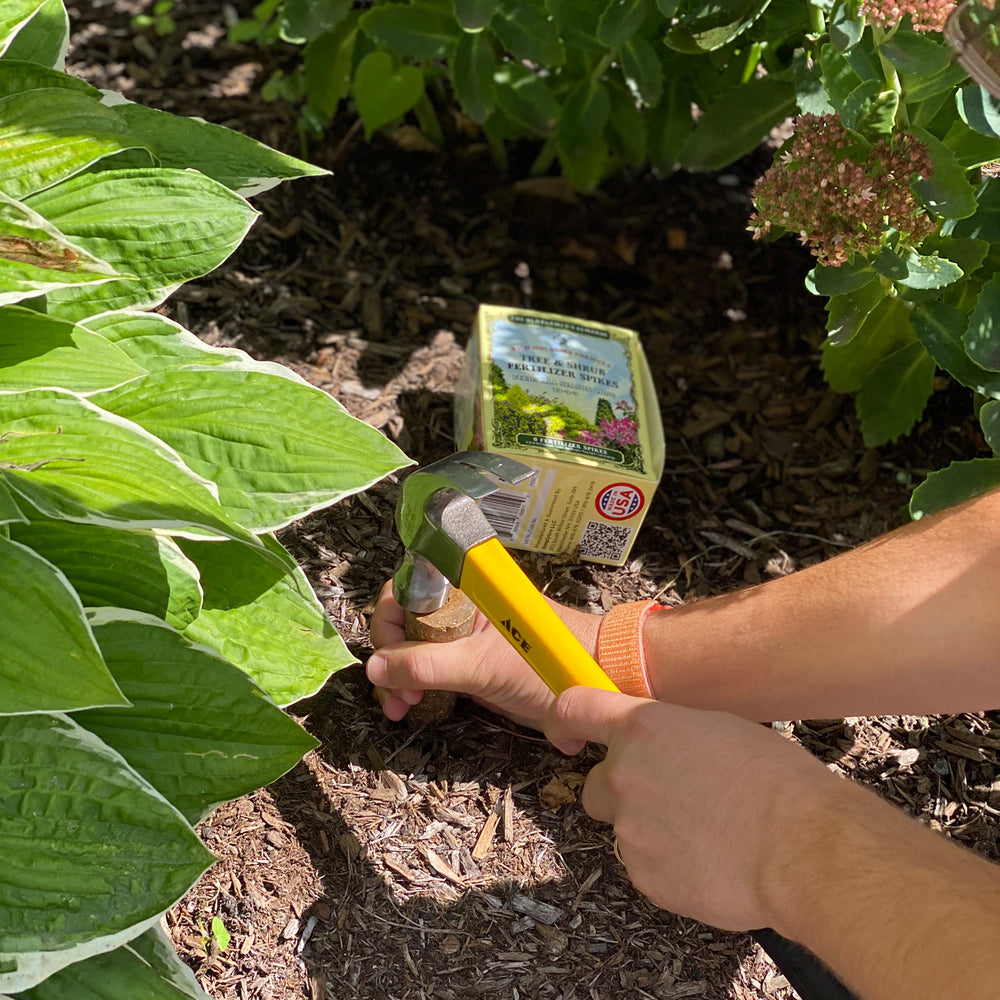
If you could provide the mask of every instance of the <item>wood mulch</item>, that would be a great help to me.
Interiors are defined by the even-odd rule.
[[[941,379],[924,419],[907,441],[875,450],[864,448],[850,401],[825,389],[818,366],[824,311],[801,284],[811,261],[792,241],[755,245],[745,231],[751,181],[769,160],[765,150],[718,176],[621,176],[595,196],[577,197],[556,178],[526,181],[498,175],[478,139],[448,117],[449,155],[412,151],[412,131],[366,145],[348,109],[309,156],[334,171],[332,177],[292,183],[254,200],[264,214],[241,249],[216,274],[180,289],[166,308],[205,339],[285,362],[395,440],[421,464],[451,452],[451,395],[477,302],[514,303],[639,329],[656,381],[667,438],[667,469],[628,565],[617,571],[550,557],[520,556],[528,575],[553,598],[597,611],[639,596],[686,602],[779,576],[831,556],[900,523],[909,491],[930,468],[988,452],[973,420],[968,392]],[[383,721],[359,666],[337,674],[319,695],[291,709],[323,744],[274,786],[220,808],[200,829],[219,861],[166,919],[178,948],[216,1000],[446,1000],[492,994],[512,998],[790,999],[794,993],[752,942],[658,910],[633,890],[610,848],[609,830],[581,812],[577,793],[596,751],[567,760],[542,740],[464,702],[444,725],[418,731]],[[250,9],[200,0],[176,5],[177,33],[164,38],[134,34],[128,18],[151,5],[142,0],[90,0],[73,6],[72,71],[144,103],[230,125],[291,153],[300,151],[292,114],[261,99],[260,86],[292,51],[263,52],[225,42],[225,11]],[[1000,860],[1000,716],[802,721],[778,725],[820,758],[990,858]],[[396,485],[391,479],[289,529],[282,538],[303,564],[332,619],[359,659],[365,658],[372,601],[400,555],[392,524]],[[217,916],[232,937],[224,951],[210,930]],[[515,167],[532,152],[514,149]]]

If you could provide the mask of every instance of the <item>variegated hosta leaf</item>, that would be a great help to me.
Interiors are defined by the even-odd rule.
[[[8,994],[31,988],[65,966],[118,947],[153,925],[214,860],[182,816],[111,748],[65,715],[25,715],[0,718],[0,856],[5,860],[0,870],[0,991]]]
[[[192,972],[180,959],[160,929],[153,928],[127,944],[108,952],[71,965],[55,973],[38,986],[18,994],[8,1000],[140,1000],[211,1000],[198,984]]]
[[[22,203],[8,197],[0,190],[0,306],[11,304],[60,288],[85,283],[104,282],[124,276],[109,265],[87,253],[82,247],[74,245],[53,226]]]
[[[43,5],[44,0],[5,0],[0,6],[0,56],[6,51],[17,34]]]
[[[130,133],[128,127],[113,110],[102,105],[87,93],[59,87],[13,94],[0,100],[0,142],[5,154],[0,160],[0,186],[9,197],[21,199],[73,176],[104,157],[142,145]]]
[[[64,88],[88,94],[96,100],[101,100],[101,91],[81,79],[37,63],[21,59],[15,59],[5,56],[0,63],[0,98],[6,97],[12,94],[32,90],[54,88]]]
[[[233,130],[194,118],[183,117],[129,102],[115,104],[115,110],[135,138],[154,154],[161,166],[195,169],[248,197],[274,187],[283,180],[299,177],[325,175],[328,171],[277,151]]]
[[[69,41],[69,19],[63,0],[44,0],[30,21],[21,28],[8,47],[6,55],[17,60],[27,60],[60,70],[64,68]]]
[[[244,672],[205,647],[196,645],[156,619],[116,609],[104,609],[91,613],[91,625],[112,674],[132,704],[125,710],[99,710],[77,713],[73,718],[115,749],[194,824],[216,806],[274,781],[297,763],[317,742],[271,701]]]
[[[9,525],[13,523],[26,522],[27,518],[20,509],[14,496],[4,480],[0,476],[0,525]]]
[[[0,474],[11,488],[45,516],[77,522],[138,529],[156,528],[197,537],[233,538],[253,543],[253,536],[230,520],[215,499],[214,486],[188,469],[174,450],[135,424],[104,411],[79,396],[60,390],[41,390],[0,393]]]
[[[232,543],[212,544],[181,542],[182,549],[199,567],[204,595],[202,612],[183,634],[219,651],[224,657],[242,669],[280,705],[286,705],[314,694],[333,672],[357,662],[345,646],[312,591],[304,575],[284,549],[270,536],[262,537],[269,553],[286,561],[283,573],[262,553]]]
[[[25,545],[0,537],[0,649],[0,715],[69,710],[91,707],[129,704],[106,667],[78,598],[63,573]],[[4,812],[0,805],[0,824]]]
[[[383,434],[353,417],[329,395],[316,388],[259,372],[216,368],[200,371],[162,371],[90,396],[97,405],[138,424],[176,449],[191,469],[218,484],[220,502],[232,519],[255,531],[273,531],[295,519],[367,487],[409,461]]]
[[[279,363],[255,360],[243,350],[210,346],[179,324],[161,314],[129,310],[119,310],[88,317],[83,324],[90,330],[100,334],[114,343],[146,371],[153,373],[166,369],[195,368],[199,370],[209,366],[215,366],[270,373],[304,385],[309,384],[291,369]]]
[[[59,521],[33,519],[27,523],[11,525],[11,537],[34,550],[63,572],[85,606],[127,608],[161,618],[171,625],[182,629],[192,622],[201,609],[201,591],[197,569],[169,536],[149,531],[129,531],[101,526]]]
[[[27,199],[27,204],[90,253],[137,279],[115,281],[90,289],[64,289],[51,292],[46,297],[49,312],[72,319],[81,319],[94,314],[131,305],[150,306],[160,303],[180,283],[205,275],[224,261],[239,245],[258,214],[246,201],[223,185],[195,171],[160,168],[139,168],[78,175]]]
[[[43,386],[54,386],[75,391],[90,391],[111,387],[145,374],[145,370],[131,360],[125,352],[99,335],[73,323],[20,307],[0,308],[0,390],[27,389]]]

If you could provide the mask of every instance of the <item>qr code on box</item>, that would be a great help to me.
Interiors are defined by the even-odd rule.
[[[612,525],[596,521],[588,521],[579,543],[580,556],[585,558],[614,561],[620,561],[628,549],[633,529],[627,526]]]

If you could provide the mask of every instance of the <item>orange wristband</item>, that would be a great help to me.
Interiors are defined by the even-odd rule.
[[[645,600],[618,605],[605,615],[598,630],[596,651],[598,663],[607,675],[623,693],[637,697],[654,698],[646,667],[642,637],[643,624],[647,615],[652,611],[667,607],[651,600]]]

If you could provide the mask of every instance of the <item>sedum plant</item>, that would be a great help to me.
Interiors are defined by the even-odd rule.
[[[408,460],[382,434],[350,417],[339,403],[280,365],[255,361],[240,350],[212,348],[153,309],[183,282],[209,273],[236,249],[258,215],[245,198],[284,179],[323,172],[223,128],[154,111],[100,92],[60,70],[68,33],[65,9],[56,0],[7,0],[0,8],[0,608],[0,983],[1,1000],[60,1000],[94,995],[110,1000],[206,998],[159,928],[161,916],[214,861],[192,828],[215,806],[275,780],[316,743],[280,708],[315,692],[331,673],[354,661],[275,532],[299,517],[367,487]]]

